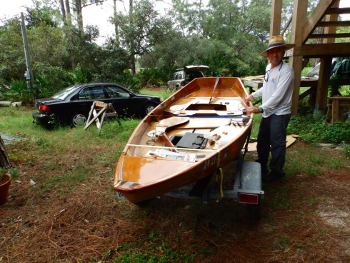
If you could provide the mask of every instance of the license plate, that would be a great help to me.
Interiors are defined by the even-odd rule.
[[[117,198],[120,199],[125,199],[124,195],[120,192],[117,191],[116,194],[117,192]]]

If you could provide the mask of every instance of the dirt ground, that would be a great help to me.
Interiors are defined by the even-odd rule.
[[[13,160],[14,165],[19,171],[21,176],[12,182],[8,202],[0,206],[0,262],[134,262],[122,259],[131,247],[133,252],[157,256],[164,255],[170,251],[187,255],[185,259],[168,260],[170,262],[350,262],[350,171],[322,168],[322,172],[314,176],[299,174],[263,186],[265,194],[261,207],[262,219],[258,222],[252,222],[247,219],[245,206],[224,198],[218,203],[212,200],[206,205],[197,200],[187,200],[165,197],[153,200],[146,208],[141,208],[124,200],[118,200],[112,186],[112,170],[103,166],[97,168],[100,172],[86,182],[78,182],[65,188],[56,186],[54,181],[49,185],[43,185],[39,180],[35,182],[29,180],[45,169],[45,165],[41,160],[30,161],[24,160]],[[297,142],[287,150],[287,154],[312,148],[316,153],[320,149],[316,147]],[[18,149],[23,152],[30,151],[25,141],[7,146],[8,152]],[[60,170],[54,172],[64,174],[67,167],[60,163]],[[329,149],[329,155],[336,155],[341,153]],[[252,153],[245,158],[254,158]],[[74,158],[84,158],[83,154]]]

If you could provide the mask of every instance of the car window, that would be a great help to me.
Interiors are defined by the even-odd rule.
[[[194,72],[187,72],[186,75],[186,80],[193,80],[194,78],[198,78],[203,77],[203,74],[201,72],[197,71],[192,71]]]
[[[109,98],[116,98],[120,97],[125,98],[129,98],[130,96],[130,94],[126,91],[121,88],[117,87],[105,87],[105,91],[107,92]]]
[[[63,100],[74,91],[75,91],[76,86],[74,86],[76,85],[69,87],[62,90],[57,93],[53,96],[51,96],[55,99],[58,99]]]
[[[101,87],[99,86],[96,86],[92,87],[87,87],[82,90],[79,94],[79,99],[90,99],[95,100],[102,99],[106,98],[104,93]]]
[[[89,88],[84,88],[79,94],[79,98],[80,100],[87,99],[91,99],[90,97],[90,93]]]

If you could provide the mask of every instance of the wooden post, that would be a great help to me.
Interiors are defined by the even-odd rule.
[[[316,100],[315,111],[325,111],[327,104],[327,97],[329,85],[329,80],[331,71],[331,67],[332,57],[328,56],[324,57],[322,57],[320,61],[320,67],[318,84],[317,89]]]
[[[299,98],[299,94],[301,78],[301,74],[303,61],[303,57],[301,53],[301,48],[303,40],[302,30],[299,29],[305,24],[307,17],[307,13],[308,1],[302,0],[294,0],[294,5],[292,23],[291,38],[290,42],[297,45],[295,46],[293,52],[293,56],[289,58],[289,64],[293,67],[295,76],[294,83],[294,88],[292,102],[292,116],[297,114]]]
[[[270,37],[273,36],[279,35],[280,34],[281,22],[281,16],[282,4],[282,0],[272,0],[271,13],[270,32]]]

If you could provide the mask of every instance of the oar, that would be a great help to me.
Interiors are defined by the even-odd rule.
[[[209,101],[209,105],[210,104],[215,91],[217,85],[219,80],[219,77],[217,77],[216,80],[213,91],[212,95]]]

